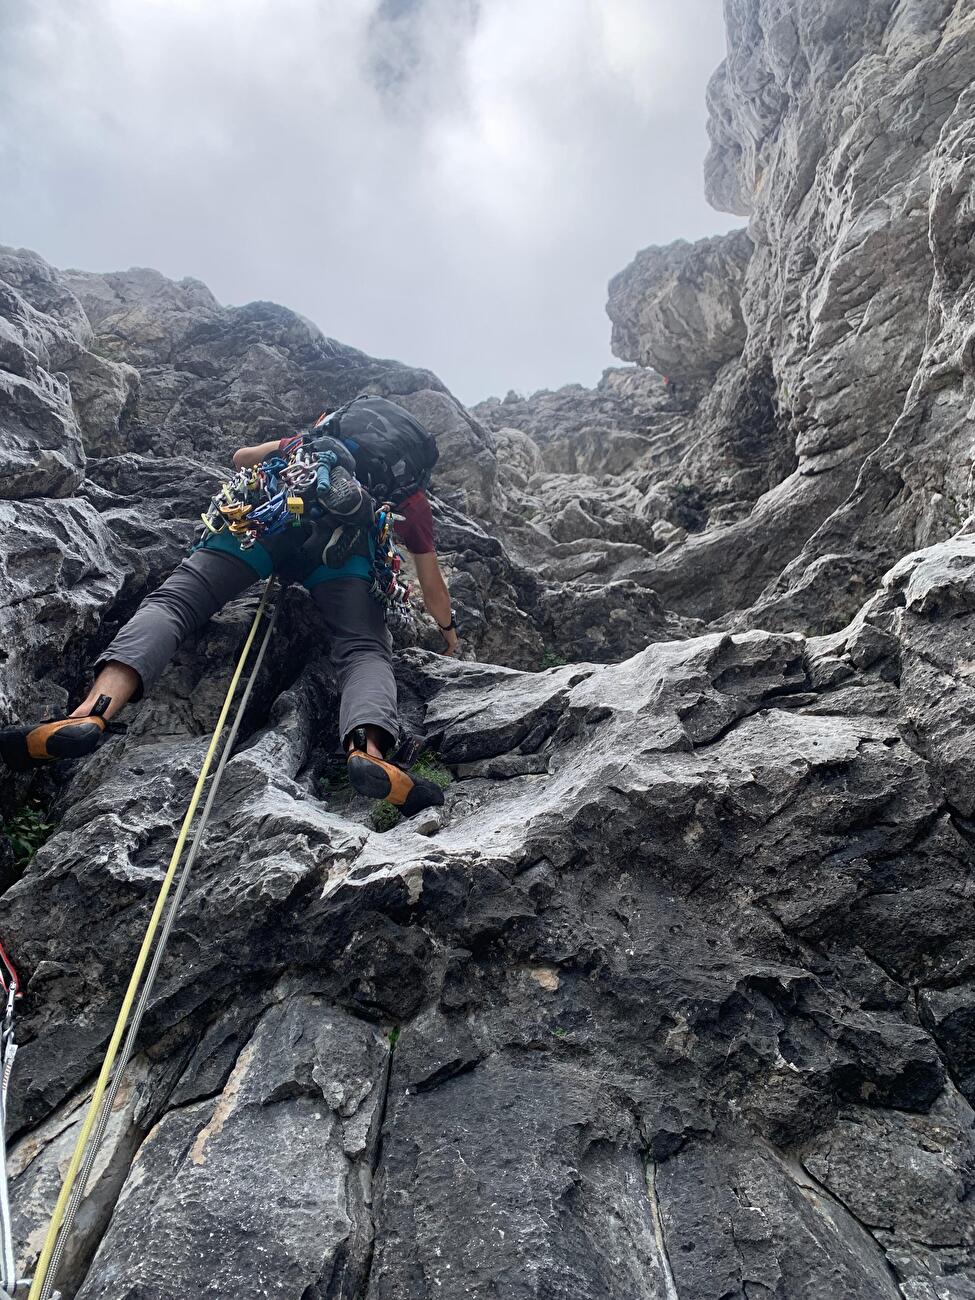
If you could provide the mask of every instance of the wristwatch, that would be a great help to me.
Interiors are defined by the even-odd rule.
[[[452,630],[456,631],[457,627],[454,613],[452,610],[451,615],[451,620],[449,624],[445,626],[438,623],[437,624],[442,632],[447,632]]]

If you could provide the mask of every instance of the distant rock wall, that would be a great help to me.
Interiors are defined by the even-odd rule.
[[[714,524],[665,556],[654,585],[663,599],[683,612],[737,626],[832,628],[846,622],[881,574],[904,550],[949,536],[971,511],[971,266],[969,258],[972,169],[971,87],[975,76],[974,14],[966,3],[942,2],[728,0],[729,56],[709,87],[711,150],[706,166],[707,190],[715,205],[749,217],[747,235],[646,251],[610,285],[617,351],[681,379],[681,356],[698,400],[693,450],[678,471],[705,498]],[[708,321],[732,321],[717,347]],[[720,252],[726,242],[740,254],[728,269]]]

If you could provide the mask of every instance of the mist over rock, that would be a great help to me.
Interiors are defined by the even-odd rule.
[[[285,589],[272,652],[264,663],[58,1282],[64,1300],[284,1297],[288,1300],[556,1300],[971,1300],[975,1295],[975,795],[975,529],[972,492],[975,11],[948,0],[726,0],[729,57],[709,86],[711,201],[748,219],[746,233],[640,252],[609,289],[618,366],[595,385],[489,399],[468,412],[433,374],[345,347],[284,306],[222,306],[203,284],[142,269],[106,274],[56,270],[31,251],[0,248],[0,724],[60,713],[81,694],[90,664],[143,597],[179,562],[236,446],[291,432],[362,391],[395,397],[429,426],[441,447],[432,505],[466,658],[447,661],[425,615],[397,643],[402,718],[453,774],[439,824],[375,830],[369,805],[336,780],[337,700],[322,621],[300,587]],[[55,830],[27,865],[0,834],[0,935],[29,981],[10,1096],[11,1173],[21,1270],[30,1273],[185,804],[256,602],[248,592],[185,644],[159,684],[88,759],[4,782],[3,818],[37,799]]]

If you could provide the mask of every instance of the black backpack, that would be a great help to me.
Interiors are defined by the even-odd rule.
[[[375,396],[359,397],[320,420],[315,427],[315,433],[336,436],[349,450],[355,459],[357,476],[378,502],[388,502],[396,506],[418,490],[427,486],[439,456],[439,450],[435,438],[404,408],[386,398]]]

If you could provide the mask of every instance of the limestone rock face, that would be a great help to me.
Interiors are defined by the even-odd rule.
[[[238,445],[289,431],[363,390],[394,396],[433,429],[441,449],[432,510],[467,657],[445,660],[429,622],[400,638],[396,661],[403,721],[453,776],[439,814],[382,832],[339,775],[336,691],[322,622],[300,588],[285,589],[272,652],[264,662],[57,1282],[64,1300],[260,1300],[455,1300],[494,1295],[521,1300],[972,1300],[975,1295],[975,848],[975,524],[971,523],[975,13],[950,0],[726,0],[730,56],[711,84],[710,197],[748,219],[748,235],[641,253],[611,289],[618,348],[643,364],[608,370],[598,385],[489,400],[466,412],[434,375],[351,350],[274,303],[225,308],[197,281],[170,282],[155,272],[61,273],[23,249],[0,252],[0,725],[61,712],[81,694],[91,660],[191,544],[194,522]],[[160,683],[88,759],[0,782],[3,823],[38,808],[54,831],[29,861],[0,833],[0,936],[27,978],[10,1099],[10,1164],[20,1271],[30,1274],[179,824],[257,597],[247,592],[183,645]]]
[[[975,1169],[971,1074],[968,806],[954,803],[953,764],[973,741],[964,712],[935,744],[913,724],[937,671],[962,691],[975,619],[970,544],[967,540],[906,559],[843,636],[816,640],[776,633],[720,634],[655,645],[618,665],[574,664],[534,674],[409,652],[400,664],[404,705],[460,779],[450,788],[444,827],[431,842],[406,825],[379,837],[312,781],[323,721],[335,707],[314,659],[258,716],[235,759],[146,1024],[147,1068],[137,1111],[125,1112],[76,1257],[81,1296],[259,1293],[276,1277],[283,1295],[460,1296],[490,1285],[529,1297],[549,1275],[571,1294],[661,1296],[741,1288],[758,1275],[772,1293],[863,1297],[969,1293],[975,1265],[972,1216],[962,1211]],[[29,1214],[36,1213],[51,1110],[75,1107],[111,1022],[157,872],[148,869],[170,838],[219,688],[188,651],[134,725],[85,762],[61,790],[61,825],[2,903],[4,936],[34,975],[12,1123],[26,1134],[13,1156]],[[248,614],[246,601],[215,620],[207,661],[224,673]],[[292,663],[269,670],[258,690],[265,702],[295,669],[289,608],[280,652]],[[745,1222],[760,1230],[760,1256],[742,1246]]]
[[[972,183],[971,85],[975,76],[975,13],[952,0],[894,4],[734,0],[726,5],[730,53],[710,89],[712,150],[705,169],[711,201],[749,216],[748,234],[754,246],[739,293],[746,334],[741,360],[728,366],[699,406],[694,458],[687,475],[719,509],[718,526],[667,558],[656,584],[661,598],[686,613],[714,619],[738,610],[733,626],[836,628],[849,619],[878,578],[904,551],[949,536],[969,514],[971,265],[958,251],[969,244]],[[730,427],[725,417],[732,395],[763,392]],[[731,573],[718,590],[707,579],[719,565]],[[755,471],[755,451],[773,468],[764,480]]]
[[[740,357],[747,336],[740,303],[742,281],[752,252],[752,243],[744,230],[726,236],[706,239],[690,244],[683,240],[666,247],[649,247],[638,254],[633,263],[610,281],[608,311],[613,324],[612,346],[616,356],[653,368],[680,384],[713,378],[725,363]]]

